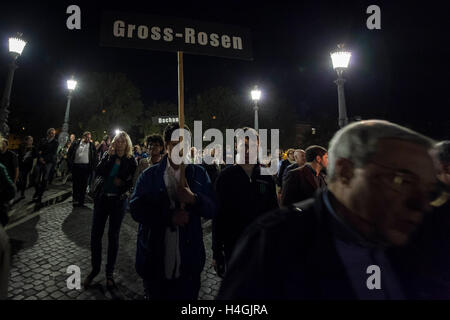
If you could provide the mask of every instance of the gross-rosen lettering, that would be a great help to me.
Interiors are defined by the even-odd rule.
[[[228,48],[236,50],[243,50],[243,41],[241,37],[237,36],[231,36],[226,34],[210,33],[203,31],[198,31],[190,27],[184,27],[184,33],[175,33],[175,29],[168,27],[152,26],[131,24],[121,20],[116,20],[113,24],[113,36],[117,38],[124,38],[144,40],[149,40],[171,42],[179,39],[183,39],[185,44],[206,46]]]

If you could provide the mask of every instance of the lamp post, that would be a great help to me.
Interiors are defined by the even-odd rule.
[[[338,97],[339,119],[339,127],[341,128],[348,124],[348,120],[345,100],[344,87],[345,79],[342,77],[343,73],[348,67],[349,62],[351,57],[351,52],[344,49],[344,45],[339,43],[338,49],[330,53],[332,59],[333,67],[336,71],[338,76],[338,79],[334,81],[336,83],[338,92]]]
[[[252,99],[254,102],[254,109],[255,113],[254,126],[255,130],[258,131],[258,102],[261,96],[261,92],[256,85],[255,85],[254,89],[251,91],[251,95]]]
[[[66,109],[65,114],[64,122],[62,127],[62,131],[59,136],[58,143],[59,141],[59,147],[62,148],[64,147],[69,137],[68,131],[69,127],[69,121],[70,105],[73,91],[76,87],[77,83],[77,81],[75,81],[73,75],[70,80],[67,80],[67,87],[69,91]]]
[[[9,38],[9,49],[10,55],[12,59],[9,68],[8,76],[5,87],[1,102],[0,119],[0,132],[5,136],[9,136],[8,116],[9,112],[8,108],[10,103],[10,97],[12,85],[15,69],[17,69],[16,60],[21,55],[26,43],[25,41],[21,39],[22,34],[17,32],[17,36]]]

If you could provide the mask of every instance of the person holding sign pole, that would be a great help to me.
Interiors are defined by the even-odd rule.
[[[170,125],[165,129],[164,138],[165,146],[168,152],[159,163],[145,170],[138,178],[135,189],[130,201],[130,209],[132,216],[139,224],[136,261],[136,270],[143,279],[146,299],[157,300],[197,300],[200,287],[200,275],[204,267],[206,258],[201,223],[201,218],[212,218],[216,210],[216,203],[212,185],[204,168],[199,165],[189,164],[185,165],[185,179],[181,178],[182,170],[181,165],[174,162],[174,148],[180,143],[180,139],[172,140],[172,135],[179,127],[178,122]]]

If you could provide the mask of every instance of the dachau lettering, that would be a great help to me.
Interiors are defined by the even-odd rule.
[[[114,37],[123,37],[132,38],[136,37],[143,40],[150,39],[154,41],[163,41],[170,42],[174,41],[174,38],[183,38],[185,44],[192,44],[209,45],[213,47],[217,47],[230,48],[238,50],[242,50],[242,38],[237,36],[221,35],[214,33],[209,34],[206,32],[197,32],[194,28],[184,27],[184,33],[175,33],[173,29],[169,27],[163,28],[156,26],[150,27],[146,25],[141,25],[137,26],[133,24],[128,24],[120,20],[114,21],[113,33]]]
[[[212,164],[223,158],[223,151],[225,148],[227,155],[226,159],[226,164],[242,164],[247,163],[251,164],[266,163],[270,166],[261,168],[261,175],[276,175],[278,167],[278,158],[268,156],[267,142],[268,134],[267,129],[259,129],[257,136],[255,130],[231,129],[226,129],[226,145],[223,144],[223,135],[220,130],[213,128],[208,129],[202,135],[202,121],[194,121],[194,147],[202,153],[202,158],[196,158],[194,164],[201,164],[203,160],[207,164]],[[180,135],[184,138],[172,149],[171,158],[174,163],[178,165],[182,163],[191,163],[187,157],[191,148],[192,135],[190,131],[183,129],[178,129],[173,132],[171,139],[173,141],[180,141]],[[279,129],[270,129],[271,150],[277,150],[279,147]],[[206,152],[202,152],[202,145],[204,141],[208,142],[214,140],[205,148]],[[214,156],[209,152],[212,148],[215,150]],[[237,154],[233,153],[237,145]],[[249,141],[246,148],[246,139]],[[248,151],[248,158],[246,156]]]
[[[252,60],[252,51],[249,30],[241,27],[196,21],[184,19],[164,17],[149,15],[108,12],[103,14],[100,44],[106,46],[165,51],[179,51],[194,54],[200,54],[248,60]]]

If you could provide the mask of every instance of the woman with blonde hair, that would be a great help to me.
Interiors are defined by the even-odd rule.
[[[91,233],[91,256],[92,270],[83,283],[86,289],[101,270],[102,248],[102,238],[107,220],[109,219],[108,242],[108,248],[106,270],[106,278],[108,291],[117,289],[114,280],[113,274],[119,246],[119,237],[121,225],[126,210],[128,197],[132,188],[132,181],[137,165],[136,161],[133,155],[132,144],[129,136],[125,131],[120,131],[114,138],[109,149],[103,156],[95,171],[95,180],[92,192],[94,197],[94,209]]]

